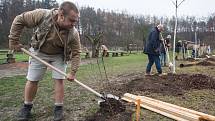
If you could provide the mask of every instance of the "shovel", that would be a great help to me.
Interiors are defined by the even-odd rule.
[[[170,60],[169,52],[167,47],[165,46],[164,39],[161,33],[160,34],[162,39],[163,39],[162,43],[164,47],[165,51],[167,55],[168,66],[170,71],[174,70],[173,69],[173,64]]]
[[[164,43],[163,41],[164,46],[167,56],[168,66],[171,72],[173,69],[173,64],[170,60],[169,52],[167,46],[166,48]]]
[[[98,97],[100,97],[102,99],[99,103],[100,105],[105,103],[109,101],[107,100],[115,100],[115,102],[119,102],[119,97],[115,96],[111,94],[109,94],[105,95],[105,96],[99,93],[86,85],[82,83],[76,79],[73,80],[81,86],[85,88],[89,91],[93,93]],[[53,66],[40,58],[34,55],[30,52],[27,50],[23,48],[21,48],[22,51],[28,55],[34,58],[47,66],[63,75],[67,77],[67,74],[64,72]]]

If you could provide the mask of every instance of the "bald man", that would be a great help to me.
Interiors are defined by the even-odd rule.
[[[148,58],[148,62],[146,70],[146,74],[144,75],[151,75],[151,68],[153,65],[155,63],[158,74],[159,75],[163,75],[162,70],[160,62],[160,57],[159,59],[160,53],[160,45],[162,44],[162,40],[160,38],[160,31],[161,33],[164,29],[163,25],[160,24],[156,26],[157,27],[152,28],[151,32],[149,34],[147,41],[145,42],[144,53],[147,54]]]

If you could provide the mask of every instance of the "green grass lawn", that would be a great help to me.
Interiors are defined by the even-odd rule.
[[[76,83],[72,82],[65,81],[65,99],[64,103],[65,111],[65,118],[70,120],[74,119],[76,121],[84,120],[84,116],[90,115],[98,110],[98,106],[94,94],[87,91]],[[15,115],[19,109],[23,101],[23,91],[25,83],[25,76],[14,76],[16,77],[4,78],[0,78],[0,120],[2,121],[15,120]],[[138,53],[139,54],[130,54],[129,56],[115,57],[110,57],[104,58],[104,63],[106,68],[108,79],[116,78],[120,75],[122,75],[141,72],[145,72],[146,65],[148,61],[146,55]],[[34,107],[32,111],[34,116],[33,120],[43,120],[41,121],[51,120],[53,115],[52,113],[53,107],[53,83],[54,83],[51,79],[51,73],[48,71],[43,80],[39,83],[39,87],[37,95],[34,101]],[[189,108],[198,109],[198,106],[203,107],[205,102],[204,100],[202,103],[202,98],[206,99],[210,104],[215,102],[215,90],[194,90],[186,93],[183,97],[183,99],[180,97],[169,96],[165,96],[158,94],[149,94],[153,97],[157,97],[155,98],[160,100],[165,101]],[[93,61],[86,65],[82,65],[79,70],[77,74],[77,79],[85,84],[98,91],[107,81],[105,76],[105,72],[103,66],[102,60],[103,59],[99,58],[97,63]],[[192,67],[188,69],[184,68],[177,68],[177,73],[201,73],[209,75],[214,76],[215,72],[208,72],[206,66],[205,68],[199,67]],[[170,119],[164,117],[143,109],[142,112],[143,115],[141,119],[149,121],[159,120],[166,121]],[[215,106],[211,104],[211,109],[207,112],[215,115]],[[153,72],[156,72],[153,66]],[[23,59],[23,58],[20,54],[20,58]],[[165,68],[164,71],[168,71]]]

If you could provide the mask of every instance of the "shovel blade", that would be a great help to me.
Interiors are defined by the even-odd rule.
[[[170,61],[168,66],[170,71],[172,71],[173,70],[173,66],[172,61],[171,63]]]
[[[107,94],[105,95],[100,99],[98,101],[99,106],[101,103],[106,101],[106,99],[113,98],[111,99],[119,100],[120,98],[119,97],[112,94]]]

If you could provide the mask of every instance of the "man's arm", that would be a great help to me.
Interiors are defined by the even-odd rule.
[[[71,66],[71,70],[70,74],[74,75],[74,77],[79,67],[81,59],[80,60],[81,47],[79,34],[77,30],[75,30],[74,35],[74,40],[72,42],[72,48],[71,46],[72,50],[72,55],[71,59],[72,61]]]
[[[32,11],[26,12],[25,12],[15,17],[14,21],[12,23],[9,36],[8,35],[9,39],[9,48],[14,50],[15,46],[19,45],[19,39],[21,35],[22,31],[24,27],[31,28],[32,28],[36,26],[40,23],[44,16],[46,11],[43,9],[37,9]]]

